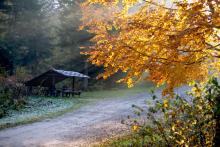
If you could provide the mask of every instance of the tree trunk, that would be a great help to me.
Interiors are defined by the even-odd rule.
[[[88,87],[88,78],[84,78],[83,81],[83,90],[86,90]],[[84,69],[84,74],[87,75],[88,75],[88,64],[85,60]]]
[[[216,133],[214,139],[214,147],[219,147],[220,145],[220,94],[217,98],[216,96],[216,109],[214,115],[216,122]]]
[[[75,77],[73,77],[72,80],[72,90],[75,91],[76,89],[75,81]]]

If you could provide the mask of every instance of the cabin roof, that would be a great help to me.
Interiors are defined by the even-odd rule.
[[[75,77],[84,78],[89,78],[89,76],[82,74],[78,72],[72,71],[58,70],[53,68],[46,72],[26,82],[25,83],[26,86],[34,86],[49,87],[57,83],[62,81],[67,78]]]

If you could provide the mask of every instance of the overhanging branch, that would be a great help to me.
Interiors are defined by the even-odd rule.
[[[219,46],[220,46],[220,44],[218,44],[214,46],[209,43],[206,43],[207,47],[208,46],[210,47],[207,49],[218,51],[220,51],[220,48],[216,48]]]

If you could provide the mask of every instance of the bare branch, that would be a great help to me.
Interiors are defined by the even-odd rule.
[[[142,56],[150,58],[157,60],[156,62],[163,63],[163,64],[172,63],[179,63],[184,65],[188,65],[197,64],[203,62],[207,56],[204,56],[199,59],[195,61],[189,62],[180,61],[176,60],[170,60],[167,58],[157,57],[146,54],[139,51],[130,46],[129,46],[124,43],[126,45],[122,46],[125,47],[133,51],[138,53]]]
[[[205,44],[209,46],[208,50],[209,49],[219,51],[220,51],[220,48],[218,48],[216,47],[220,46],[220,44],[214,46],[209,43],[207,43]]]

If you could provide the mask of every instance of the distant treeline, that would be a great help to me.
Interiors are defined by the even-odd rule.
[[[96,67],[86,62],[86,56],[80,54],[80,45],[86,46],[90,44],[89,40],[93,36],[85,31],[79,31],[81,12],[79,5],[80,0],[39,0],[1,0],[0,3],[0,67],[8,72],[8,74],[13,74],[17,68],[23,67],[31,76],[35,76],[53,67],[58,69],[73,70],[87,74],[88,74],[94,79],[104,69],[101,67]],[[112,83],[111,78],[108,82]]]

